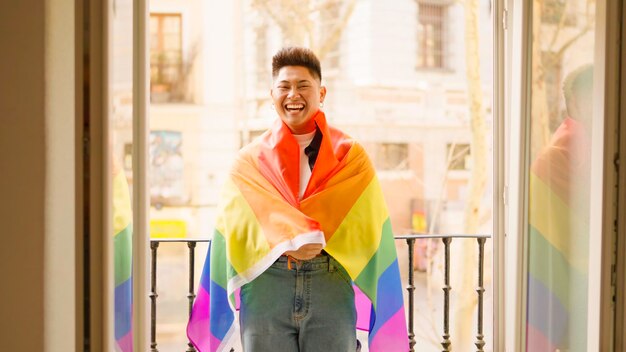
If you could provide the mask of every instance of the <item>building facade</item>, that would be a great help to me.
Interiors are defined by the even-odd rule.
[[[164,219],[186,216],[189,201],[199,209],[210,200],[197,199],[215,191],[207,166],[200,172],[188,171],[183,161],[183,182],[166,183],[152,195],[147,188],[151,137],[166,162],[153,161],[179,181],[181,162],[191,154],[230,158],[252,131],[262,129],[252,103],[239,104],[251,91],[237,72],[251,59],[233,37],[246,37],[234,23],[247,23],[245,2],[231,2],[225,12],[200,10],[190,5],[186,14],[212,21],[217,27],[197,29],[232,54],[220,55],[203,52],[211,70],[225,74],[224,79],[190,80],[182,89],[168,86],[167,76],[185,75],[184,61],[175,59],[178,45],[163,39],[159,45],[169,53],[153,61],[160,66],[155,72],[153,124],[147,125],[150,51],[142,34],[150,32],[149,12],[145,2],[44,0],[0,4],[0,39],[3,45],[0,111],[3,126],[0,130],[0,181],[5,243],[0,248],[0,273],[6,282],[0,292],[3,349],[37,351],[114,351],[114,255],[111,232],[111,173],[115,158],[130,163],[135,231],[133,256],[134,298],[133,328],[136,351],[148,350],[148,261],[149,221],[158,206]],[[494,1],[480,8],[494,12],[494,66],[493,89],[494,161],[493,231],[494,251],[493,350],[529,351],[530,342],[550,342],[542,350],[570,349],[592,351],[623,351],[625,331],[625,223],[620,211],[626,203],[625,178],[619,159],[626,152],[622,100],[626,85],[623,75],[623,1]],[[404,155],[417,155],[409,168],[430,168],[429,139],[420,145],[398,146],[410,139],[401,133],[413,126],[399,122],[411,114],[390,110],[382,100],[398,102],[397,106],[440,104],[425,93],[439,89],[431,85],[413,87],[383,80],[403,80],[392,72],[379,76],[367,73],[390,69],[395,60],[380,58],[365,66],[354,56],[347,64],[340,55],[336,62],[347,76],[349,68],[359,72],[354,81],[327,83],[339,94],[327,107],[335,122],[366,143],[383,179],[395,180]],[[544,224],[579,224],[582,219],[586,237],[550,237],[534,220],[550,211],[535,207],[537,185],[532,180],[541,173],[532,165],[558,134],[568,104],[559,92],[545,88],[562,84],[573,71],[593,59],[592,108],[590,158],[582,169],[590,173],[583,193],[569,193],[573,208],[586,214],[562,223],[553,215],[543,217]],[[359,2],[352,15],[367,27],[374,10],[420,9],[419,3]],[[375,34],[355,31],[351,42],[344,36],[336,47],[338,52],[354,52],[344,45],[365,46],[370,58],[384,50],[394,51],[392,40],[381,39],[378,46],[363,43]],[[584,320],[575,312],[562,324],[537,318],[536,312],[548,313],[566,299],[565,309],[580,301],[579,292],[586,292],[583,302]],[[173,5],[153,21],[155,36],[185,28],[184,20],[164,16],[177,11]],[[446,63],[436,42],[426,40],[416,45],[433,53],[418,61],[420,65],[437,66]],[[396,126],[389,135],[353,121],[361,118],[380,127],[379,116],[394,116]],[[530,295],[537,286],[531,280],[541,280],[558,300],[538,301]],[[436,31],[438,11],[429,9],[421,20],[423,32]],[[215,151],[202,135],[213,128],[223,128],[218,145],[228,149]],[[399,20],[376,28],[382,31],[414,21],[402,11],[394,10]],[[580,253],[564,267],[537,260]],[[467,144],[468,140],[456,139],[451,126],[445,142],[437,147],[444,155],[448,143]],[[205,230],[190,222],[176,233],[200,234]],[[532,230],[533,226],[544,239],[566,239],[550,250]],[[427,1],[423,4],[447,4],[447,15],[460,11],[456,3]],[[166,113],[173,99],[188,112]],[[427,199],[432,189],[418,187],[414,194]],[[354,108],[371,99],[378,109]],[[577,270],[583,274],[584,282],[569,280]],[[222,9],[225,3],[212,0],[204,5]],[[452,102],[464,102],[463,93],[450,95]],[[125,115],[132,110],[132,122],[116,121]],[[191,133],[181,126],[187,122],[195,127]],[[378,144],[388,144],[378,157]],[[538,256],[546,248],[553,256]],[[117,43],[128,51],[110,48]],[[429,119],[437,114],[420,112]],[[133,128],[121,134],[122,126]]]

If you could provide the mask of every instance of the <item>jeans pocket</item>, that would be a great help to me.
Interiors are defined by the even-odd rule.
[[[335,269],[334,272],[335,273],[344,281],[351,287],[353,282],[351,278],[345,269],[340,265],[336,262],[334,264]]]

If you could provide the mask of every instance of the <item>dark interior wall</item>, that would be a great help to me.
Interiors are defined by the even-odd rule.
[[[45,198],[44,189],[46,173],[45,160],[45,32],[45,1],[31,0],[0,1],[0,85],[0,281],[0,333],[1,349],[8,351],[44,351],[44,245],[45,223],[44,214]]]

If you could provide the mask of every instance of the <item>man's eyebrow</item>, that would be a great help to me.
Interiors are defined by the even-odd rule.
[[[280,80],[282,81],[278,81],[277,84],[291,84],[291,81],[287,80]],[[297,82],[298,84],[305,83],[311,83],[311,81],[307,79],[302,79]]]

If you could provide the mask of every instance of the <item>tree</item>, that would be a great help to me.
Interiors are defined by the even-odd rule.
[[[568,8],[573,1],[551,2],[544,0],[533,0],[532,80],[531,131],[532,135],[531,158],[545,145],[550,141],[552,120],[560,119],[557,109],[550,109],[549,92],[555,91],[560,92],[560,80],[546,80],[547,74],[556,70],[563,60],[566,51],[593,27],[593,16],[590,11],[595,0],[586,0],[585,23],[574,30],[565,32],[564,27],[571,26]],[[478,25],[478,0],[465,0],[465,9],[466,71],[470,104],[472,171],[464,217],[465,232],[470,234],[477,233],[480,223],[480,213],[481,201],[486,187],[487,153],[485,118],[482,103],[483,94],[481,86]],[[473,241],[463,241],[460,253],[463,270],[459,272],[460,282],[456,292],[461,292],[455,306],[454,344],[463,350],[470,347],[473,339],[472,332],[474,310],[477,300],[477,295],[470,295],[476,284],[476,274],[477,244]],[[551,32],[546,31],[546,20],[552,25]]]
[[[251,7],[269,22],[273,22],[281,31],[283,41],[285,45],[304,46],[309,47],[317,56],[320,61],[324,61],[332,51],[337,48],[342,34],[350,19],[356,5],[356,0],[251,0]],[[243,121],[242,133],[245,141],[249,140],[245,112],[241,111],[239,121]],[[255,104],[257,115],[269,100],[269,96],[257,98]],[[239,84],[242,88],[244,83]]]
[[[464,213],[464,232],[470,234],[478,233],[481,211],[481,202],[486,188],[487,176],[487,133],[483,105],[483,92],[480,71],[479,36],[479,17],[478,13],[479,5],[479,0],[465,0],[465,50],[467,85],[469,100],[471,139],[471,156],[472,172],[470,177],[468,197]],[[476,250],[477,244],[473,241],[462,241],[460,253],[461,258],[460,262],[464,263],[462,270],[459,270],[460,278],[460,283],[457,291],[462,293],[458,298],[455,305],[455,327],[453,331],[455,335],[454,343],[461,349],[468,349],[472,342],[472,326],[474,309],[477,302],[477,296],[469,293],[473,291],[476,284]]]
[[[320,61],[324,60],[332,49],[336,47],[356,5],[356,0],[252,0],[252,7],[272,20],[281,30],[285,43],[289,45],[307,46],[316,53]],[[318,19],[326,19],[326,28],[317,28]],[[337,21],[330,21],[329,18],[337,16]]]
[[[577,1],[533,0],[532,33],[532,61],[531,65],[532,74],[531,83],[532,91],[531,114],[531,151],[530,160],[534,160],[538,153],[548,142],[555,126],[559,125],[561,118],[557,99],[561,95],[560,78],[550,80],[548,76],[560,71],[564,55],[570,47],[594,27],[594,16],[592,12],[596,0],[584,0],[585,6],[584,23],[580,26],[573,26],[574,22],[570,6]],[[566,27],[573,30],[565,31]]]

